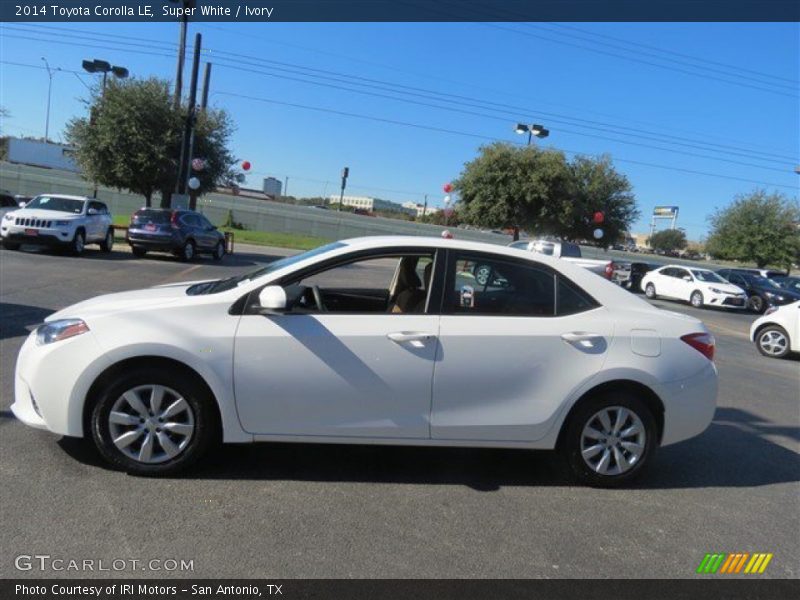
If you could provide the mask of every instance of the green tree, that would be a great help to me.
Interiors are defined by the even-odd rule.
[[[680,229],[666,229],[655,233],[649,238],[648,242],[651,248],[655,250],[660,250],[666,252],[670,252],[686,248],[688,244],[684,231]]]
[[[713,256],[724,259],[753,262],[760,268],[770,264],[784,266],[790,266],[800,254],[800,205],[796,199],[790,199],[782,193],[768,193],[764,190],[759,189],[748,194],[737,196],[734,202],[726,208],[717,210],[710,218],[711,230],[706,246],[707,251]]]
[[[564,228],[564,212],[569,194],[570,175],[565,157],[560,151],[542,150],[534,146],[518,147],[500,142],[481,147],[478,157],[466,164],[463,171],[453,185],[460,198],[459,215],[462,222],[486,228],[514,228],[516,240],[519,227],[543,233],[560,233]]]
[[[88,102],[90,116],[71,120],[67,125],[66,139],[75,149],[74,157],[85,179],[119,189],[125,189],[145,196],[146,206],[151,206],[153,193],[161,191],[163,205],[168,205],[170,193],[175,186],[186,112],[186,106],[175,111],[167,80],[155,78],[143,79],[109,80],[104,93],[100,88],[95,88]],[[194,156],[205,158],[206,165],[202,172],[194,173],[201,181],[200,194],[235,176],[232,169],[235,160],[226,147],[233,129],[230,119],[224,111],[210,110],[198,116],[195,129]]]
[[[626,176],[615,170],[609,156],[594,158],[580,156],[574,158],[569,165],[571,189],[570,200],[565,208],[564,217],[564,227],[559,233],[565,237],[572,239],[593,240],[593,230],[601,228],[604,234],[600,242],[604,245],[620,240],[640,214],[637,208],[631,185]],[[593,223],[593,215],[597,212],[602,212],[604,217],[602,224]]]

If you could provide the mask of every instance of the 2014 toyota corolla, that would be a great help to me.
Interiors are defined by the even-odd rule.
[[[718,374],[713,363],[714,339],[699,320],[657,309],[585,269],[526,251],[464,241],[407,237],[380,237],[345,240],[268,264],[255,272],[220,280],[176,284],[98,297],[61,310],[32,333],[21,349],[16,370],[14,414],[26,424],[64,435],[91,438],[104,458],[117,467],[139,474],[168,474],[195,463],[220,438],[226,442],[281,441],[559,449],[579,480],[594,485],[616,485],[635,477],[652,458],[655,448],[701,434],[714,416]],[[492,271],[480,284],[473,273],[477,263]]]

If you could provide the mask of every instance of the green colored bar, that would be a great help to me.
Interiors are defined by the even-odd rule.
[[[711,556],[712,555],[707,553],[702,561],[698,567],[696,572],[699,574],[700,573],[704,572],[706,565],[711,557]]]
[[[726,556],[727,556],[726,553],[721,553],[711,569],[710,573],[716,573],[722,564]]]

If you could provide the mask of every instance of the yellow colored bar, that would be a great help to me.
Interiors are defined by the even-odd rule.
[[[740,560],[739,561],[737,567],[736,565],[735,573],[739,573],[744,565],[745,562],[749,556],[749,553],[743,553]]]
[[[758,559],[760,555],[758,554],[753,554],[751,559],[746,567],[744,571],[745,574],[750,573],[752,568]]]
[[[735,557],[736,559],[739,555],[737,554],[729,554],[728,557],[722,567],[720,571],[720,573],[725,573],[729,572],[729,567],[733,564]]]
[[[771,560],[774,554],[770,553],[768,554],[767,554],[763,562],[760,567],[759,571],[757,572],[762,573],[763,573]]]

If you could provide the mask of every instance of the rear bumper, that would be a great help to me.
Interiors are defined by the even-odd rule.
[[[664,428],[661,445],[667,445],[682,441],[701,434],[710,424],[715,414],[718,390],[718,374],[714,363],[708,360],[708,365],[700,372],[690,378],[659,385],[658,395],[662,398],[664,406]]]
[[[181,240],[171,237],[155,235],[151,235],[135,232],[131,234],[130,230],[126,236],[127,243],[132,247],[136,247],[154,251],[163,251],[170,252],[178,250],[182,245]]]

